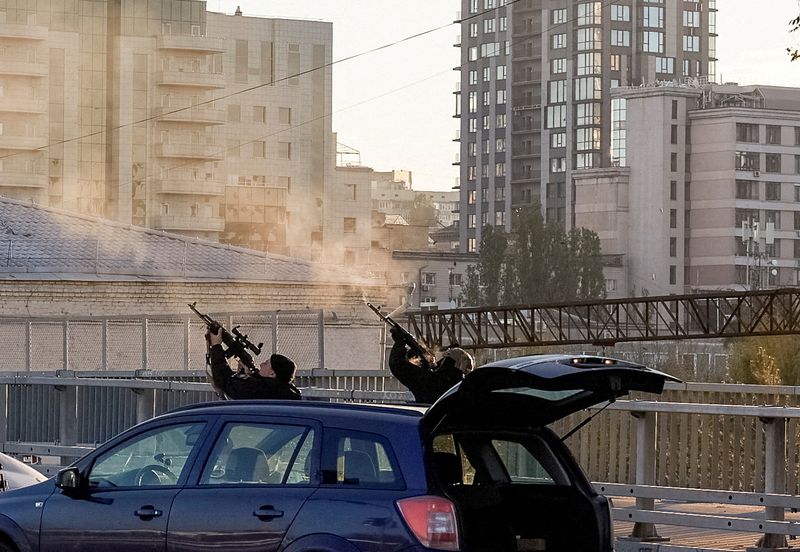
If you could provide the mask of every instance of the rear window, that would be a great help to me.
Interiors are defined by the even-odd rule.
[[[403,489],[404,483],[393,451],[386,437],[375,434],[346,430],[330,429],[325,431],[323,442],[322,475],[322,483],[326,485],[337,485],[351,487],[395,489]]]

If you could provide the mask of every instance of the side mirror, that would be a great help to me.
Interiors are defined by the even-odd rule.
[[[76,467],[69,467],[59,471],[56,476],[55,481],[56,487],[68,492],[73,492],[78,491],[81,487],[81,477],[79,469]]]

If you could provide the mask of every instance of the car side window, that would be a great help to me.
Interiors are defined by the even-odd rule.
[[[542,454],[531,450],[524,443],[508,440],[495,439],[490,442],[504,466],[512,483],[521,484],[548,485],[555,485],[556,481],[554,477],[542,463],[547,463]]]
[[[312,428],[300,425],[263,424],[259,423],[230,423],[225,425],[217,440],[201,475],[200,485],[254,485],[307,484],[311,482],[311,455],[313,447],[314,433]]]
[[[387,439],[380,435],[346,430],[331,429],[326,431],[323,443],[322,480],[323,484],[376,488],[395,489],[402,488],[404,484],[395,456]]]
[[[184,470],[188,458],[195,447],[205,426],[204,421],[160,427],[136,436],[120,444],[105,452],[96,459],[88,475],[90,487],[107,488],[125,486],[159,486],[176,484]]]

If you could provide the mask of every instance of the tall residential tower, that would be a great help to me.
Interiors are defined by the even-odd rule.
[[[620,86],[635,86],[661,81],[709,81],[715,74],[716,0],[633,0],[578,2],[563,0],[462,0],[461,79],[457,94],[460,123],[460,243],[464,251],[474,251],[480,243],[481,229],[486,224],[510,228],[512,208],[539,202],[548,220],[557,220],[569,228],[575,225],[573,171],[616,166],[612,150],[611,89]]]

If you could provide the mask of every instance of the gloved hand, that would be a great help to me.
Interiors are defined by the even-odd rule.
[[[390,332],[393,339],[395,343],[399,343],[406,344],[406,334],[400,329],[396,327],[391,327]]]

